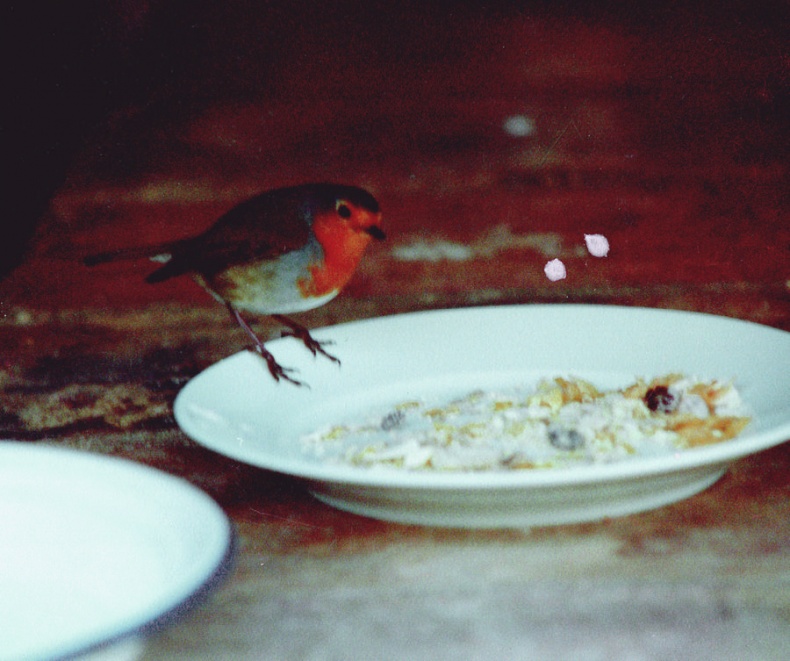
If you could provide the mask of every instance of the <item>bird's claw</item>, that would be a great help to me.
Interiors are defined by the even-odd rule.
[[[301,341],[308,350],[315,356],[319,353],[340,366],[341,362],[337,357],[327,352],[323,346],[334,344],[332,341],[319,341],[314,339],[305,329],[301,330],[292,329],[282,332],[282,337],[292,337]]]
[[[265,360],[269,371],[272,377],[278,382],[281,380],[287,381],[297,386],[305,386],[309,388],[309,385],[290,376],[290,373],[297,372],[298,370],[281,366],[276,360],[273,355],[269,352],[261,345],[256,344],[252,349]]]
[[[318,352],[337,364],[340,365],[340,360],[336,357],[326,351],[323,347],[334,343],[330,341],[325,341],[321,342],[313,338],[308,329],[283,315],[272,315],[274,319],[286,326],[289,329],[282,332],[282,337],[292,337],[301,341],[308,350],[316,357]]]

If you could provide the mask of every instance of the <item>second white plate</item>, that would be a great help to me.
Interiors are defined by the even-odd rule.
[[[126,658],[143,650],[139,642],[150,628],[159,627],[196,603],[228,573],[233,555],[234,537],[230,521],[211,498],[183,480],[133,462],[87,452],[28,443],[2,441],[0,449],[0,660],[65,658],[101,649],[111,658]]]

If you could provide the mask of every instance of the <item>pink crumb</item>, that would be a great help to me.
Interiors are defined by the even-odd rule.
[[[554,259],[545,264],[544,271],[548,279],[552,281],[557,281],[566,278],[566,268],[563,262],[558,259]]]
[[[610,247],[607,238],[600,234],[585,234],[584,236],[588,251],[595,257],[603,257],[607,256]]]

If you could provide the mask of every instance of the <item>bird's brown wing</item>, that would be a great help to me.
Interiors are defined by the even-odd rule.
[[[229,266],[270,259],[304,246],[309,239],[308,209],[304,207],[304,201],[297,195],[283,195],[281,190],[278,195],[265,193],[249,200],[232,209],[201,235],[171,245],[171,260],[147,277],[147,282],[159,282],[189,272],[199,273],[209,279]]]

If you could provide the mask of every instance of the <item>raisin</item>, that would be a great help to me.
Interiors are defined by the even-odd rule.
[[[405,418],[405,412],[397,410],[390,413],[383,418],[380,425],[382,430],[386,431],[394,429],[401,426]]]
[[[656,386],[648,390],[644,398],[645,403],[651,411],[663,413],[670,413],[676,410],[678,405],[676,398],[671,394],[666,386]]]
[[[548,429],[548,436],[550,444],[554,447],[560,450],[575,450],[580,448],[584,445],[585,439],[581,433],[573,429],[569,429],[561,427],[554,427]]]

